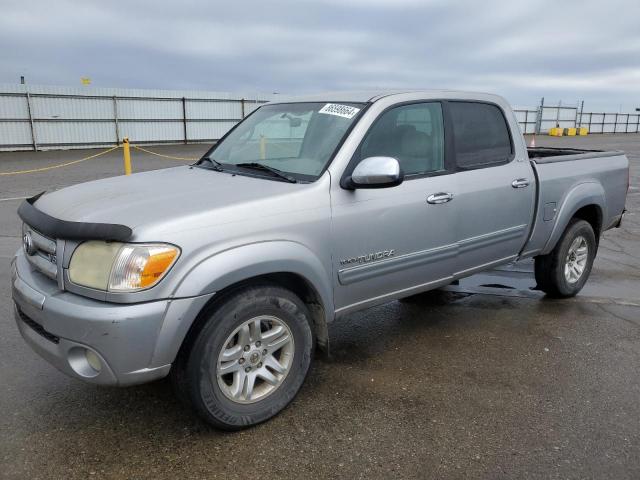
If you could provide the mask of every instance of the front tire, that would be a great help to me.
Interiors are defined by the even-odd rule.
[[[570,223],[555,247],[549,254],[535,257],[535,276],[538,288],[551,297],[565,298],[575,296],[583,287],[589,276],[597,250],[597,243],[592,226],[584,220],[574,218]]]
[[[235,292],[205,312],[202,327],[175,365],[174,382],[182,398],[186,398],[203,419],[219,429],[236,430],[260,423],[276,415],[292,401],[302,385],[310,366],[314,345],[309,313],[304,303],[291,292],[278,286],[263,285],[243,289]]]

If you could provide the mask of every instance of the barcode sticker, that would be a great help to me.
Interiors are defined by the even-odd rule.
[[[318,113],[338,116],[349,119],[353,118],[361,109],[354,107],[346,105],[328,103],[320,109]]]

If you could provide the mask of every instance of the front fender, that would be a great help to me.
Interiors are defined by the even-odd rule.
[[[578,210],[583,207],[591,205],[595,205],[599,208],[603,219],[606,213],[605,204],[605,193],[601,184],[596,182],[586,182],[575,185],[565,196],[561,203],[550,237],[541,252],[541,254],[547,254],[553,250],[570,221]]]
[[[319,258],[309,249],[300,243],[285,240],[253,243],[213,254],[199,263],[188,272],[177,286],[174,292],[175,298],[200,296],[217,292],[234,284],[257,276],[274,273],[292,273],[302,276],[314,287],[320,298],[327,322],[331,321],[334,311],[331,281],[331,276]]]

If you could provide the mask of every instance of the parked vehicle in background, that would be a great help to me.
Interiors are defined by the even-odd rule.
[[[315,346],[328,349],[327,323],[348,313],[443,286],[468,275],[526,257],[535,257],[535,273],[539,288],[556,298],[576,295],[587,281],[602,233],[621,223],[629,181],[628,162],[623,153],[526,147],[507,101],[495,95],[444,91],[328,94],[273,102],[259,108],[239,124],[194,165],[95,181],[40,195],[24,202],[18,212],[24,222],[24,245],[13,260],[13,296],[18,327],[30,346],[64,373],[100,385],[132,385],[171,375],[179,392],[208,422],[223,429],[237,429],[261,422],[280,412],[296,395],[309,369]]]

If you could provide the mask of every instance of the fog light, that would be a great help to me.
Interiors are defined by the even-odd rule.
[[[96,372],[100,372],[101,370],[101,362],[99,358],[94,352],[90,350],[86,350],[85,356],[88,363]]]
[[[72,369],[79,375],[86,378],[90,378],[95,377],[100,374],[102,362],[96,353],[86,348],[77,346],[70,349],[68,353],[68,362]]]

